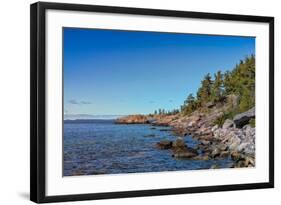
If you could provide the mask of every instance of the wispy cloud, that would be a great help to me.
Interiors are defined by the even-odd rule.
[[[84,105],[89,104],[93,104],[89,101],[81,101],[80,104],[86,104]]]
[[[78,105],[82,105],[93,104],[89,101],[78,101],[74,99],[70,100],[67,102],[70,104]]]
[[[79,102],[73,99],[71,100],[69,100],[68,103],[73,104],[79,104]]]

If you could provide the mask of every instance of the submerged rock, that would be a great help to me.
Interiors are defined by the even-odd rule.
[[[193,149],[194,148],[189,148],[185,143],[183,139],[177,139],[177,140],[173,142],[172,147],[172,157],[179,158],[191,158],[197,156],[198,154],[197,150]]]
[[[202,156],[197,156],[192,159],[195,160],[204,160],[202,161],[210,160],[210,157],[208,155],[204,155]]]
[[[153,134],[149,134],[147,135],[143,136],[145,137],[155,137],[157,135]]]
[[[159,131],[165,131],[163,132],[171,131],[171,129],[159,129]]]
[[[160,149],[171,149],[172,147],[173,142],[172,141],[164,140],[162,141],[161,141],[157,143],[156,142],[156,147]]]
[[[185,151],[184,151],[173,153],[173,155],[172,156],[176,158],[192,158],[196,156],[197,156],[197,154],[193,152],[191,152],[187,150]]]

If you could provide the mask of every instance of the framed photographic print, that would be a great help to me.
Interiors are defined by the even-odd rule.
[[[31,196],[31,200],[37,203],[145,196],[266,188],[274,187],[274,17],[221,14],[149,9],[39,2],[31,5]]]

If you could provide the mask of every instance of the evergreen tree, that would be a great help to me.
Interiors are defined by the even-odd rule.
[[[211,75],[208,73],[201,82],[201,86],[198,90],[197,95],[197,99],[199,104],[202,105],[210,100],[211,94],[211,90],[213,82],[212,83]]]
[[[237,95],[239,98],[239,112],[242,112],[247,110],[254,106],[255,102],[255,58],[253,54],[252,56],[248,57],[246,57],[244,61],[240,61],[240,63],[230,72],[226,72],[224,75],[224,81],[223,83],[226,95],[233,94]]]
[[[218,71],[215,75],[215,79],[213,83],[211,94],[211,99],[214,103],[219,102],[220,102],[223,97],[223,76],[221,72],[222,71]]]
[[[184,102],[183,111],[184,115],[187,115],[193,112],[197,108],[197,104],[195,99],[192,94],[189,94],[187,98]]]

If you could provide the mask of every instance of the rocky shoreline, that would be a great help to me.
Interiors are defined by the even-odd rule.
[[[177,158],[182,158],[192,160],[206,160],[230,158],[235,162],[230,167],[255,167],[255,127],[250,125],[250,121],[255,118],[255,109],[254,107],[247,111],[236,115],[231,119],[226,119],[221,126],[215,123],[217,119],[223,116],[227,108],[226,106],[215,107],[208,109],[208,112],[202,112],[196,111],[188,116],[183,116],[179,113],[174,115],[132,115],[120,118],[116,120],[116,123],[121,124],[149,124],[152,126],[167,126],[171,128],[170,130],[177,138],[173,141],[168,141],[164,140],[159,142],[154,146],[159,149],[166,149],[171,150],[171,156]],[[196,148],[187,147],[189,146],[184,143],[184,137],[189,135],[200,142]],[[215,165],[211,168],[220,168]]]

